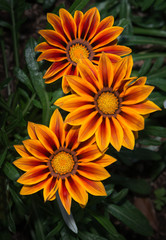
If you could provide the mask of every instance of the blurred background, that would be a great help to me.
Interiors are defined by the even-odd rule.
[[[34,1],[22,0],[0,0],[0,128],[0,240],[7,240],[60,240],[139,240],[166,240],[166,234],[166,139],[166,29],[166,0],[144,0],[140,1],[132,0],[78,0],[74,1],[60,0],[38,0]],[[119,160],[108,169],[112,176],[104,182],[108,197],[89,196],[89,202],[84,210],[73,201],[72,212],[79,231],[77,236],[65,224],[56,201],[44,203],[41,192],[28,196],[19,196],[21,185],[15,182],[22,173],[11,163],[19,157],[13,147],[14,144],[20,144],[27,137],[27,122],[30,121],[47,125],[52,113],[56,108],[53,104],[57,98],[63,96],[60,79],[54,84],[45,86],[42,76],[49,63],[43,62],[37,63],[34,48],[40,40],[38,31],[42,29],[51,28],[46,19],[47,12],[58,14],[60,8],[65,8],[73,14],[76,9],[84,12],[93,6],[97,7],[100,12],[102,19],[111,15],[115,18],[114,26],[121,26],[125,29],[119,39],[119,44],[131,47],[134,61],[132,76],[148,76],[147,84],[154,85],[155,89],[149,98],[163,110],[150,115],[146,120],[145,130],[139,132],[135,147],[133,151],[124,148],[118,153],[111,147],[107,152]],[[65,112],[61,112],[65,117]]]

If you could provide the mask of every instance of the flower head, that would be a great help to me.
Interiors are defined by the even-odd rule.
[[[43,78],[44,78],[46,83],[51,83],[55,81],[64,75],[78,75],[77,66],[78,61],[83,57],[91,60],[94,64],[98,64],[99,58],[102,51],[106,52],[108,57],[112,62],[116,62],[120,60],[120,56],[123,56],[130,53],[131,49],[127,47],[123,46],[117,45],[117,38],[121,33],[124,28],[113,26],[114,18],[110,16],[100,21],[100,15],[98,10],[95,7],[87,11],[84,15],[81,11],[75,11],[74,18],[66,9],[60,9],[59,14],[60,17],[54,14],[50,13],[47,14],[47,19],[54,29],[55,30],[40,30],[39,32],[46,40],[46,42],[43,42],[37,45],[35,49],[37,51],[42,52],[38,58],[38,61],[43,60],[43,59],[52,62],[52,64],[46,72]],[[67,93],[69,91],[68,84],[65,80],[62,83],[63,92]]]
[[[71,202],[72,198],[80,204],[82,205],[86,205],[88,198],[88,193],[98,196],[105,196],[106,194],[104,187],[101,181],[109,177],[109,173],[103,168],[116,161],[114,158],[101,152],[95,143],[93,138],[83,143],[78,143],[78,128],[76,127],[72,128],[62,122],[63,120],[58,110],[56,109],[51,118],[49,127],[42,125],[29,122],[28,125],[28,131],[30,139],[23,141],[23,145],[16,145],[15,148],[21,156],[21,158],[14,161],[14,163],[17,167],[26,172],[17,181],[24,185],[21,190],[20,194],[25,195],[32,194],[42,189],[43,191],[44,200],[54,200],[56,197],[56,192],[58,191],[61,201],[68,214],[70,214]]]
[[[133,131],[138,131],[144,129],[144,115],[161,109],[151,101],[146,99],[155,87],[145,85],[146,77],[141,77],[137,79],[136,77],[130,77],[133,63],[131,56],[123,58],[122,60],[114,64],[110,60],[107,56],[103,53],[100,59],[98,68],[93,65],[88,59],[81,59],[77,66],[80,76],[66,76],[64,77],[73,91],[75,93],[61,98],[56,101],[55,104],[65,110],[70,112],[66,119],[66,123],[73,125],[80,126],[78,141],[84,141],[95,134],[96,142],[101,151],[102,151],[108,147],[109,143],[111,143],[115,149],[119,151],[122,145],[123,146],[130,149],[134,149],[135,139]]]

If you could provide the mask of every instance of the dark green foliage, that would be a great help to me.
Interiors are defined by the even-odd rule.
[[[47,11],[58,14],[59,8],[68,6],[69,10],[73,15],[75,10],[82,10],[92,8],[91,1],[87,0],[63,1],[58,5],[56,0],[39,0],[35,1],[21,0],[0,0],[0,9],[6,17],[0,20],[0,44],[4,71],[3,78],[0,83],[0,175],[0,240],[12,239],[53,240],[125,240],[125,234],[129,229],[140,238],[144,236],[151,240],[152,229],[144,215],[131,203],[135,196],[148,197],[153,196],[152,182],[162,173],[166,166],[166,127],[165,123],[166,115],[166,68],[165,64],[166,56],[166,24],[165,20],[166,12],[166,2],[162,0],[145,0],[141,1],[131,0],[97,0],[92,4],[99,9],[102,19],[110,15],[115,16],[115,24],[125,28],[119,39],[119,44],[131,47],[134,61],[133,76],[147,76],[147,84],[155,86],[155,91],[148,97],[164,110],[154,113],[146,120],[145,129],[140,132],[133,151],[122,148],[117,154],[114,149],[108,150],[108,154],[114,155],[119,161],[108,169],[113,177],[104,182],[108,197],[98,197],[90,196],[86,208],[82,209],[78,204],[72,203],[72,213],[78,228],[78,235],[74,234],[67,226],[63,219],[56,200],[44,203],[41,192],[28,196],[21,196],[19,192],[21,187],[16,181],[22,173],[11,163],[19,157],[12,145],[19,144],[28,137],[26,128],[29,121],[48,125],[51,114],[57,108],[52,104],[63,95],[61,88],[61,83],[59,79],[55,84],[45,85],[43,78],[45,68],[44,63],[37,63],[34,48],[38,42],[32,38],[28,37],[24,50],[25,54],[19,50],[22,46],[21,30],[26,22],[25,11],[31,8],[34,3],[42,9],[43,16],[46,16]],[[166,200],[166,189],[160,188],[154,192],[154,202],[157,210],[162,210]],[[11,47],[13,51],[13,67],[10,66],[6,55],[7,46],[6,35],[11,39]],[[120,229],[115,223],[120,220]],[[25,64],[19,64],[23,58]],[[15,87],[11,88],[13,82]]]

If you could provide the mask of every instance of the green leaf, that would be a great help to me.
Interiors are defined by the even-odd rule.
[[[149,53],[144,52],[140,53],[134,54],[131,56],[133,56],[133,60],[136,61],[145,60],[146,59],[153,58],[166,57],[166,53],[158,52],[159,53],[153,52],[155,53]]]
[[[78,235],[81,240],[109,240],[105,238],[93,233],[83,232],[79,232]]]
[[[15,181],[19,178],[20,174],[19,173],[14,166],[15,165],[10,164],[12,163],[6,162],[4,165],[3,170],[4,174],[11,180]]]
[[[111,202],[115,204],[116,204],[123,200],[126,196],[128,192],[128,190],[129,189],[125,188],[120,191],[112,194],[111,197]]]
[[[63,221],[61,220],[60,220],[54,229],[50,231],[46,237],[46,240],[53,237],[59,232],[60,232],[61,229],[63,225]]]
[[[149,135],[157,136],[162,137],[164,137],[165,139],[166,133],[166,128],[159,126],[147,126],[145,130],[145,132]]]
[[[125,38],[125,44],[129,46],[137,45],[148,44],[155,44],[160,45],[164,47],[166,47],[166,41],[162,39],[158,38],[147,37],[141,36],[126,35],[122,37]]]
[[[0,154],[0,169],[3,164],[7,154],[7,150],[9,149],[5,148],[2,154]]]
[[[147,84],[150,84],[155,86],[166,92],[166,79],[162,78],[150,78],[149,80],[148,78]]]
[[[149,1],[145,0],[144,0],[142,4],[142,11],[143,11],[147,10],[151,5],[152,7],[152,5],[154,1],[155,0],[147,0]]]
[[[130,178],[120,175],[112,174],[111,177],[111,182],[113,183],[127,188],[133,192],[143,195],[147,195],[150,194],[151,188],[149,184],[144,180],[142,179],[138,179]]]
[[[8,226],[9,230],[13,233],[16,233],[16,228],[15,224],[11,211],[9,211],[9,213],[7,217],[8,219]]]
[[[22,212],[22,215],[25,211],[25,207],[23,201],[21,199],[14,190],[10,187],[9,190],[12,196],[13,200],[15,203],[20,212]]]
[[[164,92],[152,92],[150,95],[149,100],[153,101],[155,103],[160,107],[162,108],[164,106],[164,102],[166,99],[166,93]]]
[[[69,11],[72,15],[76,10],[81,10],[86,6],[89,1],[90,0],[75,0],[73,4],[70,6]]]
[[[30,80],[23,70],[19,68],[15,68],[14,71],[16,76],[20,82],[24,84],[33,92],[33,90],[34,92],[33,87]]]
[[[49,118],[50,117],[49,115],[50,105],[48,95],[45,89],[45,84],[43,79],[42,74],[39,70],[39,67],[35,58],[35,55],[34,48],[36,44],[34,40],[32,39],[30,39],[27,44],[25,50],[25,57],[28,68],[33,86],[41,102],[43,110],[43,116],[42,116],[44,125],[45,124],[48,124]]]
[[[146,75],[149,70],[150,69],[152,60],[150,59],[146,59],[144,62],[144,63],[141,68],[138,74],[138,78],[140,76],[142,76]]]
[[[110,235],[112,240],[124,240],[125,238],[117,232],[116,228],[114,226],[110,221],[110,220],[103,216],[100,216],[93,213],[90,214],[100,223],[101,226],[102,224],[103,228],[105,228]]]
[[[108,206],[108,210],[110,213],[111,214],[119,220],[121,221],[135,232],[141,235],[146,236],[151,236],[152,234],[152,229],[148,221],[142,213],[133,205],[128,201],[126,201],[120,206],[114,205],[116,204],[111,204]]]

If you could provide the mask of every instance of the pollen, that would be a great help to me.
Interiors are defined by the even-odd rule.
[[[71,46],[69,50],[69,55],[72,62],[77,63],[79,63],[77,62],[81,59],[79,58],[89,58],[89,54],[90,54],[88,50],[84,45],[78,43],[76,44]]]
[[[108,115],[112,114],[116,114],[115,113],[119,106],[119,102],[117,97],[113,94],[115,93],[107,92],[103,92],[102,94],[101,92],[101,96],[100,94],[97,100],[97,104],[100,111],[104,114],[108,114]]]
[[[57,153],[52,160],[51,163],[53,169],[56,174],[60,174],[61,175],[66,174],[71,172],[74,166],[74,161],[72,155],[66,152],[62,151],[58,153]]]

